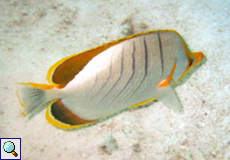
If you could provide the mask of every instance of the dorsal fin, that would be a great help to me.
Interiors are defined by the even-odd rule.
[[[48,82],[60,88],[62,88],[76,76],[92,58],[104,51],[110,47],[115,45],[128,39],[129,39],[146,34],[151,33],[162,31],[175,32],[177,31],[172,30],[168,29],[170,30],[157,30],[140,33],[132,35],[128,37],[122,38],[102,45],[82,52],[78,54],[72,55],[68,57],[64,58],[57,62],[52,66],[50,68],[48,72],[47,77]]]
[[[50,123],[55,126],[64,129],[69,129],[80,128],[84,126],[86,126],[92,123],[98,121],[96,120],[86,120],[79,117],[68,109],[64,105],[61,101],[62,100],[58,99],[51,102],[47,109],[46,116],[46,117],[49,122]]]

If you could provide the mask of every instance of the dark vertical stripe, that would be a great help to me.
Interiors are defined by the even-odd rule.
[[[129,79],[127,83],[126,83],[124,87],[116,96],[117,97],[113,97],[115,98],[110,102],[110,104],[115,100],[116,100],[119,95],[123,93],[121,92],[125,92],[124,91],[127,87],[129,83],[130,83],[134,76],[135,72],[135,50],[136,50],[135,46],[135,42],[133,40],[133,46],[132,61],[132,74]]]
[[[138,86],[134,91],[135,92],[131,93],[127,98],[126,96],[126,100],[133,96],[133,94],[137,91],[144,81],[148,73],[148,53],[146,41],[144,36],[143,40],[144,46],[145,60],[145,74],[143,78]]]
[[[147,76],[148,68],[148,54],[146,41],[144,36],[144,43],[145,57],[145,78]]]
[[[91,93],[94,87],[96,86],[98,78],[98,75],[96,73],[96,77],[94,83],[92,87],[88,92],[87,95]]]
[[[120,80],[123,74],[124,67],[123,69],[124,63],[124,54],[123,56],[124,52],[124,46],[122,47],[122,51],[121,62],[122,60],[121,64],[121,68],[119,77],[115,83],[112,87],[100,101],[99,104],[101,104],[104,100],[111,92],[113,90]]]
[[[97,95],[98,95],[108,82],[111,76],[112,68],[112,59],[113,55],[112,53],[110,61],[110,65],[109,76],[106,81],[103,85],[98,91],[98,92],[93,95],[89,102],[89,104],[92,100],[93,102],[93,100],[96,96]],[[97,76],[98,78],[98,75]],[[92,89],[93,89],[93,88],[92,87]]]
[[[157,36],[158,34],[158,38],[160,53],[161,61],[162,75],[164,71],[164,62],[163,57],[162,44],[160,34],[158,31]]]

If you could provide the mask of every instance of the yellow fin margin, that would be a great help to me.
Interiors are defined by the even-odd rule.
[[[128,108],[130,109],[144,105],[151,102],[152,101],[158,98],[159,97],[156,97],[152,98],[148,100],[141,102],[131,106],[131,107]]]
[[[72,125],[64,123],[63,123],[55,118],[52,114],[51,112],[51,108],[53,104],[57,101],[57,99],[53,101],[49,104],[49,105],[46,111],[46,118],[48,121],[48,122],[57,127],[64,129],[75,129],[90,125],[91,124],[96,122],[94,121],[95,122],[84,123],[86,124]]]

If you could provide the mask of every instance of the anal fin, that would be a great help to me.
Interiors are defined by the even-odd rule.
[[[80,128],[90,124],[97,121],[98,120],[86,120],[79,117],[68,109],[64,105],[61,101],[61,99],[57,99],[59,100],[55,100],[52,102],[51,103],[47,109],[46,116],[46,117],[49,122],[50,123],[55,126],[64,129],[69,129]]]

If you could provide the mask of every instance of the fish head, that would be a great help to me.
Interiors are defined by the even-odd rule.
[[[180,57],[177,57],[177,59],[176,63],[175,63],[171,73],[169,76],[170,84],[173,85],[181,81],[189,72],[190,71],[202,61],[205,57],[203,53],[201,52],[193,52],[187,51],[185,55],[184,53],[184,56],[180,56],[182,55],[180,54],[179,53]]]

